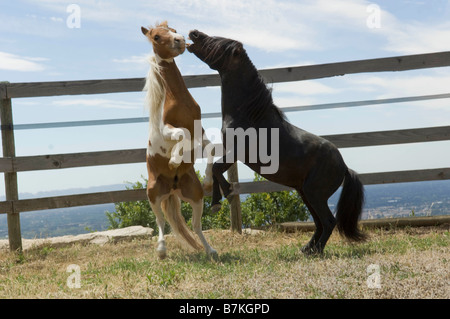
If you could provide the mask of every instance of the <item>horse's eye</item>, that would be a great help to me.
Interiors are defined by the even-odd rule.
[[[157,41],[161,38],[160,37],[159,35],[155,35],[154,40]]]

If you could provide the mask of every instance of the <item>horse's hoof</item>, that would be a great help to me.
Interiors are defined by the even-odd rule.
[[[229,189],[223,192],[223,196],[228,199],[229,199],[230,194],[233,192],[233,188],[232,184],[230,184],[229,188],[227,188]]]
[[[208,253],[208,256],[214,260],[217,261],[219,260],[219,256],[216,250],[215,249],[211,249]]]
[[[167,256],[166,251],[164,250],[157,250],[158,256],[159,259],[162,260],[166,258]]]
[[[220,203],[216,204],[211,206],[211,211],[212,213],[216,213],[220,211],[222,206]]]
[[[158,255],[159,259],[165,259],[167,255],[166,252],[166,247],[165,242],[160,240],[158,243],[158,246],[156,250]]]
[[[302,247],[301,250],[302,253],[308,256],[313,256],[320,255],[322,253],[317,247],[309,245],[306,245]]]

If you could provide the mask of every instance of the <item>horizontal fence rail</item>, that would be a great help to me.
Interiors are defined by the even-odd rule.
[[[373,100],[355,101],[310,105],[282,107],[281,110],[286,113],[293,112],[328,109],[363,106],[398,103],[423,101],[426,100],[441,99],[450,98],[450,93],[446,94],[442,94],[394,98]],[[13,128],[16,130],[43,129],[89,126],[112,125],[125,124],[148,123],[149,119],[148,117],[136,117],[138,118],[111,119],[79,121],[56,122],[44,123],[22,124],[15,124]],[[222,117],[220,112],[214,112],[212,113],[206,113],[202,114],[202,119]]]
[[[137,163],[145,162],[146,149],[136,149],[30,156],[15,156],[14,137],[14,130],[45,129],[97,125],[112,125],[148,122],[148,117],[121,119],[115,119],[50,123],[21,124],[13,125],[11,99],[16,98],[127,92],[143,91],[144,78],[127,79],[17,83],[0,82],[1,122],[3,156],[0,160],[0,170],[5,176],[6,201],[0,201],[0,213],[7,213],[10,243],[11,250],[21,249],[19,213],[39,210],[129,201],[146,200],[146,191],[142,189],[126,190],[30,199],[18,199],[17,172]],[[259,70],[267,82],[283,82],[307,80],[369,72],[401,71],[450,66],[450,51],[435,53],[302,66]],[[418,143],[450,140],[450,125],[440,127],[420,128],[386,131],[354,133],[322,136],[341,148]],[[361,179],[364,185],[450,179],[450,168],[431,169],[361,174]],[[333,103],[287,107],[281,108],[285,112],[290,112],[395,103],[400,103],[450,98],[450,93],[443,94]],[[267,181],[261,182],[241,182],[237,179],[231,181],[234,187],[233,195],[264,192],[292,190],[288,187]],[[187,87],[194,88],[220,85],[220,77],[216,74],[183,76]],[[202,119],[220,117],[221,113],[202,114]]]
[[[42,198],[0,202],[0,213],[28,212],[49,209],[63,208],[88,205],[96,205],[101,204],[143,200],[147,200],[146,190],[142,189],[102,192],[85,194],[81,194]],[[450,168],[415,170],[361,174],[359,175],[363,184],[368,185],[396,183],[401,183],[421,181],[446,180],[450,178]],[[261,181],[259,182],[245,182],[233,183],[234,189],[232,195],[239,195],[255,193],[286,191],[292,191],[290,187],[268,181]]]
[[[267,82],[288,82],[315,79],[361,73],[372,72],[401,71],[450,66],[450,51],[444,52],[413,55],[343,62],[272,69],[258,70]],[[113,93],[143,91],[145,78],[132,78],[128,79],[97,80],[19,83],[2,84],[5,86],[0,89],[1,98],[12,98],[35,97],[67,95]],[[220,78],[218,74],[209,74],[205,75],[189,75],[183,76],[188,88],[194,88],[220,85]]]
[[[0,158],[0,172],[18,172],[69,168],[105,165],[128,164],[145,162],[146,149],[130,149],[124,150],[64,154],[42,155],[38,156],[6,157]],[[385,131],[331,135],[321,136],[330,141],[339,148],[343,148],[400,144],[450,140],[450,126],[439,127],[412,129]],[[215,147],[221,147],[218,143]]]

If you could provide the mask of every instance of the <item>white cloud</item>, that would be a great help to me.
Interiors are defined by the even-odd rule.
[[[357,46],[358,39],[367,38],[382,42],[379,48],[386,51],[404,54],[449,50],[450,23],[431,23],[411,22],[380,7],[380,28],[370,29],[366,23],[372,12],[367,10],[374,1],[362,0],[337,1],[333,0],[298,1],[252,0],[174,0],[135,2],[131,5],[127,2],[78,0],[77,4],[81,7],[81,19],[95,22],[109,27],[112,32],[125,29],[136,28],[140,24],[146,25],[167,19],[181,33],[185,35],[192,29],[196,28],[209,34],[230,37],[267,52],[284,52],[304,50],[320,50],[338,45],[343,39]],[[66,8],[71,1],[43,0],[33,3],[53,12],[51,21],[60,22],[67,17]]]
[[[63,22],[64,20],[60,17],[52,17],[54,16],[50,17],[50,20],[54,22]]]
[[[148,61],[149,54],[144,54],[140,55],[135,55],[127,57],[121,58],[116,58],[112,59],[112,62],[117,64],[118,65],[120,70],[125,71],[146,70],[147,70],[149,66]]]
[[[296,81],[298,82],[279,83],[273,84],[273,93],[286,93],[306,95],[310,95],[329,94],[338,93],[339,90],[318,82],[316,81]]]
[[[432,95],[445,94],[449,94],[450,75],[446,74],[440,70],[430,70],[427,74],[415,75],[411,73],[403,74],[385,74],[369,77],[362,75],[355,76],[347,79],[348,86],[352,88],[355,92],[369,92],[373,99],[384,99]],[[404,110],[408,108],[407,114],[403,114],[400,119],[398,113],[395,113],[399,122],[405,121],[405,118],[409,117],[416,118],[409,121],[417,120],[421,122],[420,112],[425,112],[423,119],[433,118],[436,125],[448,125],[448,121],[450,113],[450,98],[436,99],[406,102],[394,104],[386,104],[378,105],[377,108],[383,109],[386,116],[396,111],[397,106]]]
[[[388,42],[385,46],[384,49],[388,51],[397,52],[401,54],[408,54],[429,53],[433,52],[446,51],[450,50],[450,22],[434,25],[428,25],[423,23],[405,24],[398,21],[392,27],[385,30],[387,41]]]
[[[428,95],[449,93],[450,76],[432,72],[432,74],[424,75],[410,75],[412,74],[396,75],[392,74],[366,77],[360,77],[349,80],[353,87],[369,87],[380,92],[379,98],[387,98],[409,96]]]
[[[144,55],[134,55],[130,57],[122,58],[116,58],[112,60],[112,61],[116,63],[120,63],[129,64],[129,63],[134,64],[142,64],[147,63],[148,57],[150,55],[146,54],[142,54]]]
[[[67,106],[92,107],[104,108],[115,109],[123,109],[127,110],[144,108],[142,102],[123,101],[108,99],[97,99],[75,99],[61,100],[52,102],[53,105],[66,107]]]
[[[11,71],[32,72],[42,71],[46,68],[42,63],[36,63],[49,60],[44,58],[30,57],[22,57],[17,55],[4,52],[0,52],[0,69],[5,70]]]

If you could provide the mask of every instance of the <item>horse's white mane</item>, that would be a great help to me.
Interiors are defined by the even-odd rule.
[[[148,60],[150,66],[143,91],[147,91],[145,103],[148,109],[149,113],[150,129],[160,129],[162,113],[162,107],[164,103],[165,91],[164,80],[161,75],[160,67],[158,64],[155,56],[150,56]]]

